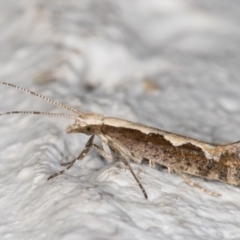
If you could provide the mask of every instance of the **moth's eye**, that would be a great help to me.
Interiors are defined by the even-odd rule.
[[[88,135],[92,135],[94,132],[94,131],[93,127],[89,126],[85,126],[84,129],[84,133]]]

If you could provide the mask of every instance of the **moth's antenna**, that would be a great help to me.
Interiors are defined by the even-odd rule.
[[[26,114],[39,115],[43,115],[56,117],[60,117],[72,119],[77,120],[78,117],[73,115],[58,113],[41,112],[39,111],[12,111],[10,112],[5,112],[0,114],[0,116],[11,114]]]
[[[19,90],[35,96],[41,98],[46,101],[50,103],[58,106],[62,108],[67,109],[71,111],[76,113],[81,116],[82,112],[75,109],[71,107],[66,105],[53,100],[40,94],[34,92],[30,90],[26,89],[22,87],[20,87],[10,83],[0,81],[0,84],[5,85],[12,87],[13,87]]]

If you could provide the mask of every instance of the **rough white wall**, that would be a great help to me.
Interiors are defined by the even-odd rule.
[[[239,1],[209,0],[137,0],[133,1],[85,0],[52,1],[34,0],[0,0],[0,80],[23,86],[80,109],[140,122],[174,132],[211,142],[228,142],[240,140],[240,86],[239,73],[240,47],[240,17]],[[60,162],[69,161],[78,155],[86,142],[88,137],[81,135],[65,135],[65,128],[73,121],[36,116],[9,115],[0,118],[0,239],[239,239],[240,231],[239,188],[222,183],[195,178],[193,180],[208,189],[223,194],[218,198],[212,197],[190,187],[176,174],[169,175],[165,169],[152,169],[144,165],[131,164],[134,170],[141,180],[149,196],[149,200],[145,200],[138,186],[131,175],[120,162],[109,165],[93,151],[81,162],[77,163],[69,172],[47,182],[48,176],[62,169]],[[0,86],[0,111],[23,110],[34,110],[66,112],[45,102],[6,86]]]

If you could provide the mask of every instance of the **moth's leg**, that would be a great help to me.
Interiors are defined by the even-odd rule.
[[[148,197],[146,192],[140,181],[133,171],[130,164],[124,156],[121,155],[123,154],[118,154],[119,157],[125,165],[126,166],[128,167],[131,173],[138,184],[143,193],[144,197],[147,199]]]
[[[155,161],[149,160],[149,167],[151,168],[155,168]]]
[[[107,138],[105,137],[107,136],[102,135],[98,136],[100,137],[102,143],[103,151],[109,155],[112,155],[111,152],[109,145],[109,142]]]
[[[222,195],[214,192],[208,191],[210,190],[205,189],[196,183],[192,182],[186,175],[181,172],[175,170],[184,180],[185,182],[191,186],[196,188],[209,195],[215,196],[217,197]]]
[[[63,170],[50,176],[48,179],[49,180],[57,176],[62,174],[66,171],[70,169],[74,164],[77,160],[78,161],[82,160],[85,156],[90,150],[93,145],[93,143],[94,135],[92,135],[89,139],[84,149],[76,159],[68,163],[69,165]]]
[[[140,181],[133,171],[130,165],[130,164],[127,159],[129,156],[126,157],[121,153],[125,151],[123,151],[119,148],[120,147],[114,144],[111,144],[109,143],[107,138],[103,135],[101,135],[100,138],[101,138],[104,151],[104,152],[108,153],[107,154],[112,156],[111,154],[110,147],[112,151],[115,152],[125,165],[125,167],[128,167],[131,173],[138,184],[143,193],[145,198],[147,199],[148,197],[145,190]],[[137,161],[138,162],[140,162],[138,158]]]
[[[113,158],[111,152],[110,154],[104,151],[104,149],[100,148],[98,145],[94,144],[93,145],[94,149],[104,158],[109,162],[113,162]]]
[[[111,153],[109,154],[102,149],[97,145],[96,144],[92,144],[92,147],[104,158],[108,161],[111,162],[113,161],[112,155]],[[59,165],[63,166],[66,166],[72,163],[74,161],[71,161],[66,163],[62,163]]]

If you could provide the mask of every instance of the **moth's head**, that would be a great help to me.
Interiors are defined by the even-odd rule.
[[[91,113],[88,113],[84,114],[78,115],[80,116],[76,118],[75,123],[67,127],[66,132],[69,133],[83,133],[87,135],[91,135],[99,133],[102,125],[103,124],[104,116],[99,114]]]
[[[41,111],[14,111],[2,113],[0,113],[0,116],[11,114],[24,114],[41,115],[55,117],[61,117],[75,120],[75,123],[71,125],[66,129],[67,133],[84,133],[90,135],[94,134],[98,134],[100,132],[104,117],[102,115],[93,113],[85,113],[74,108],[61,103],[51,99],[47,97],[32,91],[22,87],[20,87],[10,83],[0,81],[0,84],[15,88],[28,94],[34,95],[34,96],[42,99],[54,105],[70,111],[78,115],[76,115],[61,113],[39,112]]]

